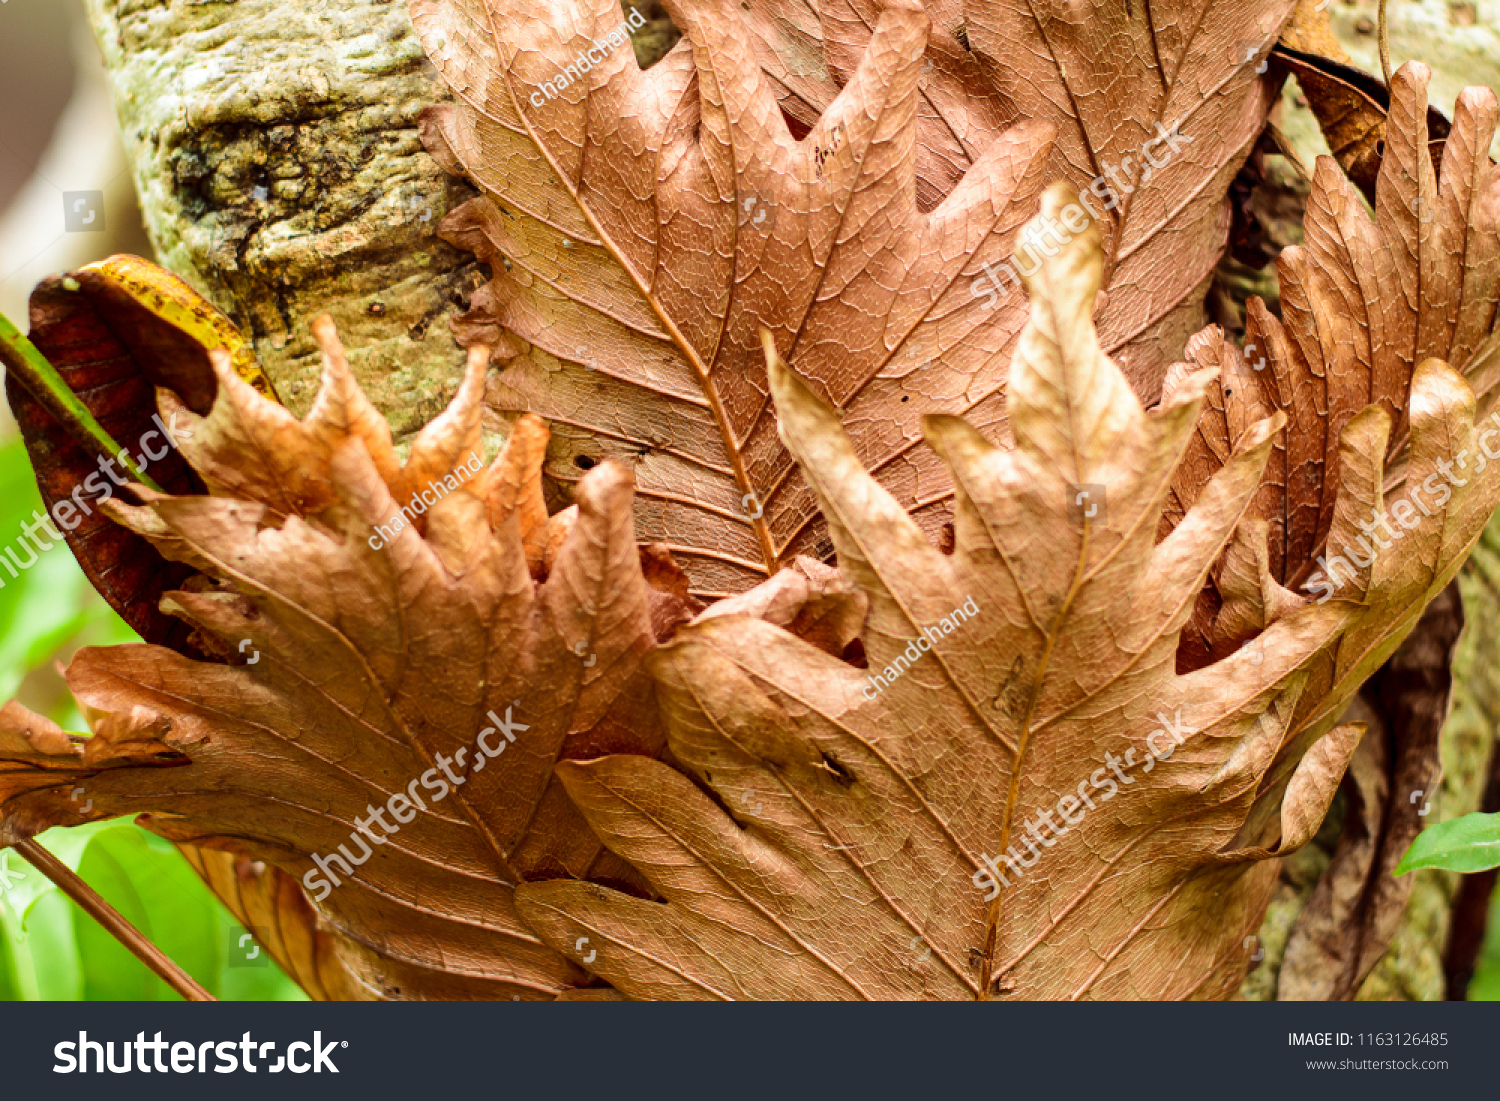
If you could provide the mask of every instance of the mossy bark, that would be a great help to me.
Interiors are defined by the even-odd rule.
[[[416,122],[423,107],[452,97],[420,49],[405,0],[84,0],[104,58],[147,228],[162,263],[187,279],[252,335],[262,363],[293,412],[305,414],[316,390],[320,363],[308,326],[320,312],[334,316],[359,382],[402,439],[443,409],[457,387],[464,358],[448,326],[487,275],[472,257],[441,242],[435,234],[442,215],[475,193],[466,183],[446,175],[421,147]],[[634,35],[637,58],[649,65],[675,42],[678,34],[656,2],[641,3],[647,23]]]

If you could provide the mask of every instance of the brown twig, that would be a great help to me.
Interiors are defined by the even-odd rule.
[[[216,1001],[214,997],[147,938],[65,864],[32,838],[15,844],[14,849],[38,871],[45,876],[173,989],[188,1001]]]
[[[1377,16],[1378,22],[1377,40],[1380,60],[1384,81],[1387,88],[1391,87],[1392,75],[1388,35],[1387,12],[1387,0],[1379,0]]]

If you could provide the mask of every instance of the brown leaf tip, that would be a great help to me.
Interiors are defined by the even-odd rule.
[[[0,710],[0,737],[6,734],[19,735],[33,749],[40,753],[53,756],[78,754],[82,752],[62,728],[46,717],[27,708],[16,700],[9,700]]]
[[[1053,265],[1037,262],[1038,255],[1050,258],[1062,253],[1067,268],[1059,268],[1059,272],[1079,267],[1092,267],[1093,275],[1087,301],[1092,307],[1098,295],[1103,266],[1102,231],[1097,220],[1092,217],[1075,187],[1066,181],[1058,181],[1049,186],[1042,195],[1039,214],[1026,225],[1021,234],[1021,247],[1029,251],[1032,257],[1031,272],[1027,272],[1024,265],[1019,265],[1021,278],[1029,293],[1036,295],[1040,286],[1054,278],[1049,270]],[[1058,243],[1051,246],[1049,239]]]

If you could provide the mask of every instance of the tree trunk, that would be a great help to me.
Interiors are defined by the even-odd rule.
[[[440,410],[455,390],[464,360],[447,324],[485,277],[473,259],[436,239],[440,217],[472,192],[442,172],[421,148],[415,124],[421,108],[448,96],[413,34],[406,4],[389,0],[241,0],[233,4],[142,4],[126,0],[87,0],[89,18],[100,43],[147,228],[162,263],[187,279],[253,336],[258,354],[288,406],[303,415],[316,392],[320,363],[308,326],[320,312],[332,314],[347,345],[358,381],[403,437]]]

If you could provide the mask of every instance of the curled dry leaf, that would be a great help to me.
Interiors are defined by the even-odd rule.
[[[688,626],[654,658],[674,758],[716,794],[716,801],[656,761],[620,756],[558,767],[569,791],[607,845],[638,867],[667,905],[568,883],[527,884],[517,895],[522,916],[562,952],[587,935],[601,975],[630,997],[837,997],[1206,998],[1232,991],[1249,961],[1242,941],[1254,928],[1275,874],[1275,861],[1313,836],[1359,739],[1360,727],[1325,725],[1280,777],[1269,774],[1301,736],[1297,716],[1323,702],[1307,669],[1330,657],[1359,612],[1349,601],[1320,606],[1296,598],[1263,635],[1260,661],[1224,661],[1184,675],[1174,669],[1179,636],[1203,578],[1255,496],[1280,414],[1255,424],[1167,539],[1154,537],[1172,475],[1193,430],[1211,371],[1185,378],[1160,410],[1144,413],[1119,369],[1101,350],[1089,316],[1103,265],[1094,232],[1073,241],[1031,281],[1032,315],[1010,370],[1014,449],[998,450],[958,418],[931,417],[926,430],[959,487],[954,553],[943,556],[865,470],[832,410],[772,355],[781,429],[828,517],[843,571],[869,596],[868,671],[853,670],[761,621],[723,617]],[[1432,449],[1448,428],[1414,417],[1414,446]],[[1371,608],[1396,600],[1381,574],[1364,591]],[[1476,534],[1484,519],[1466,511],[1446,520]],[[1054,216],[1069,196],[1054,188],[1043,203]],[[1360,502],[1340,499],[1341,517]]]
[[[1336,37],[1325,0],[1299,0],[1292,18],[1284,29],[1274,54],[1274,61],[1293,73],[1336,161],[1372,206],[1376,200],[1377,180],[1381,169],[1391,92],[1380,78],[1356,68]],[[1430,107],[1425,109],[1432,142],[1438,149],[1449,133],[1450,123],[1438,110]]]
[[[1489,413],[1490,394],[1500,377],[1497,308],[1500,303],[1500,175],[1486,153],[1497,120],[1496,96],[1487,89],[1467,89],[1460,98],[1438,175],[1428,153],[1425,66],[1409,62],[1394,75],[1389,139],[1379,175],[1373,219],[1331,159],[1319,158],[1304,221],[1307,245],[1286,249],[1279,260],[1284,320],[1278,321],[1258,298],[1250,300],[1243,354],[1213,329],[1197,335],[1187,348],[1188,361],[1169,372],[1167,386],[1197,367],[1218,367],[1222,378],[1207,391],[1207,410],[1175,479],[1162,534],[1169,530],[1250,423],[1279,409],[1292,421],[1283,441],[1278,441],[1250,513],[1269,525],[1267,569],[1271,582],[1323,596],[1327,573],[1317,563],[1329,534],[1340,477],[1339,454],[1341,432],[1364,407],[1377,402],[1395,425],[1386,446],[1393,461],[1387,484],[1404,483],[1398,497],[1409,497],[1421,480],[1405,470],[1407,424],[1418,364],[1441,359],[1463,373]],[[1228,559],[1214,570],[1185,638],[1182,663],[1187,669],[1232,652],[1264,624],[1231,605],[1226,589],[1238,584]],[[1472,459],[1481,469],[1487,461],[1476,448],[1453,448],[1461,472]],[[1463,473],[1440,481],[1456,486]]]
[[[1390,419],[1378,404],[1368,407],[1348,422],[1340,439],[1340,486],[1327,536],[1328,562],[1339,584],[1328,582],[1314,606],[1346,609],[1347,620],[1339,637],[1304,665],[1309,680],[1276,761],[1266,778],[1241,840],[1266,845],[1283,824],[1278,809],[1282,795],[1312,744],[1329,733],[1356,692],[1398,648],[1465,561],[1500,499],[1500,463],[1482,462],[1466,475],[1459,473],[1464,456],[1480,456],[1481,426],[1475,424],[1475,396],[1461,377],[1438,360],[1429,359],[1413,375],[1407,411],[1410,435],[1402,479],[1390,489],[1385,468]],[[1255,556],[1261,565],[1259,593],[1247,586],[1238,596],[1249,618],[1275,625],[1301,600],[1269,577],[1263,548]],[[1265,661],[1275,645],[1264,633],[1221,664]],[[1260,525],[1245,525],[1236,539],[1243,542]]]
[[[169,838],[212,846],[227,841],[303,880],[333,929],[349,980],[365,997],[548,997],[587,981],[584,973],[539,942],[516,918],[511,893],[524,877],[584,875],[639,891],[639,877],[597,843],[551,773],[558,758],[660,749],[652,683],[639,664],[654,642],[652,607],[631,525],[629,475],[607,463],[580,484],[577,508],[551,558],[539,478],[546,428],[524,418],[493,465],[481,465],[479,419],[486,356],[475,351],[455,404],[418,436],[404,465],[391,447],[388,429],[357,389],[327,319],[314,327],[325,351],[324,387],[305,423],[258,395],[217,358],[219,394],[207,418],[175,409],[194,433],[183,449],[217,497],[171,497],[137,489],[145,506],[110,505],[119,521],[218,582],[212,591],[170,593],[167,603],[242,665],[203,664],[152,646],[84,650],[68,670],[69,686],[94,719],[92,739],[31,731],[25,715],[6,723],[0,826],[6,840],[81,818],[68,790],[86,785],[95,818],[151,811],[147,825]],[[668,593],[678,608],[673,627],[693,609]]]
[[[1212,331],[1188,346],[1191,365],[1224,368],[1174,486],[1166,532],[1248,423],[1274,409],[1293,418],[1284,444],[1278,443],[1240,535],[1212,572],[1179,651],[1179,668],[1192,669],[1229,655],[1262,653],[1257,633],[1301,599],[1291,589],[1360,606],[1344,637],[1314,662],[1297,721],[1252,819],[1252,833],[1273,829],[1277,793],[1307,745],[1335,722],[1351,691],[1391,657],[1461,564],[1495,502],[1494,389],[1497,378],[1497,307],[1500,303],[1500,178],[1486,153],[1498,114],[1494,94],[1482,88],[1465,90],[1440,153],[1440,173],[1431,161],[1425,67],[1409,63],[1394,75],[1386,155],[1376,181],[1373,219],[1328,158],[1319,160],[1305,220],[1307,244],[1280,257],[1284,324],[1252,299],[1244,356]],[[1389,880],[1389,869],[1421,823],[1405,795],[1434,781],[1445,690],[1431,691],[1436,707],[1418,723],[1381,692],[1390,745],[1367,749],[1353,772],[1352,807],[1337,857],[1292,934],[1284,978],[1287,995],[1352,996],[1387,946],[1411,886]],[[1446,646],[1416,648],[1441,682]],[[1359,508],[1341,516],[1334,490]],[[1381,675],[1382,683],[1401,677],[1401,661]]]
[[[603,454],[635,464],[642,535],[667,542],[703,594],[734,594],[760,581],[797,554],[829,551],[812,493],[778,439],[756,333],[766,327],[822,395],[838,407],[863,462],[930,534],[951,521],[952,488],[937,457],[919,445],[924,412],[959,412],[990,434],[1004,436],[1003,382],[1026,306],[1009,262],[1044,176],[1062,173],[1084,189],[1096,176],[1115,190],[1088,198],[1108,224],[1109,300],[1101,314],[1112,348],[1129,349],[1136,388],[1154,398],[1163,367],[1201,321],[1202,289],[1229,232],[1226,188],[1257,137],[1273,92],[1255,66],[1291,10],[1291,0],[1140,6],[1080,20],[1065,4],[921,5],[914,0],[809,5],[692,0],[667,4],[685,39],[647,72],[623,48],[593,49],[620,28],[620,9],[609,0],[572,0],[541,15],[517,0],[412,0],[413,19],[429,55],[460,100],[429,113],[423,135],[436,158],[486,192],[444,220],[447,237],[490,262],[495,279],[475,297],[465,336],[499,342],[510,360],[490,399],[499,408],[538,411],[569,437],[554,449],[549,472],[566,483]],[[1055,248],[1042,233],[1030,255]],[[795,138],[783,117],[805,120]]]
[[[1348,605],[1353,613],[1343,635],[1308,666],[1309,681],[1294,724],[1296,735],[1283,746],[1243,833],[1247,840],[1274,835],[1276,803],[1302,751],[1342,716],[1353,692],[1380,670],[1375,699],[1390,729],[1379,732],[1390,740],[1354,770],[1354,794],[1344,842],[1304,913],[1288,947],[1287,995],[1351,996],[1388,946],[1411,887],[1388,876],[1422,821],[1408,797],[1417,788],[1430,789],[1440,770],[1436,739],[1448,704],[1447,667],[1452,638],[1426,637],[1404,656],[1398,649],[1455,576],[1500,500],[1500,464],[1483,461],[1465,471],[1464,457],[1483,456],[1482,438],[1498,429],[1474,424],[1475,398],[1461,378],[1438,361],[1429,359],[1415,373],[1408,410],[1411,430],[1408,457],[1392,489],[1379,459],[1386,451],[1388,420],[1374,405],[1348,423],[1340,456],[1344,484],[1327,538],[1328,562],[1343,582],[1326,606]],[[1263,635],[1230,661],[1263,652]],[[1362,895],[1355,906],[1334,895],[1350,889]]]
[[[1193,669],[1235,653],[1260,654],[1259,632],[1300,599],[1282,585],[1309,590],[1317,599],[1367,600],[1363,563],[1374,563],[1396,601],[1362,611],[1343,640],[1314,664],[1306,701],[1329,698],[1316,715],[1299,715],[1306,734],[1288,745],[1272,776],[1282,778],[1309,739],[1328,726],[1354,686],[1395,656],[1373,682],[1378,734],[1354,760],[1343,839],[1292,933],[1279,979],[1281,997],[1352,997],[1388,946],[1412,885],[1388,874],[1423,820],[1407,795],[1436,782],[1437,738],[1446,709],[1447,655],[1461,612],[1438,615],[1441,589],[1468,548],[1454,556],[1453,534],[1494,508],[1486,475],[1495,427],[1470,430],[1475,398],[1437,360],[1459,367],[1490,412],[1497,365],[1496,324],[1500,285],[1500,180],[1486,153],[1496,121],[1494,94],[1473,88],[1461,95],[1453,124],[1433,130],[1425,67],[1408,64],[1394,75],[1389,117],[1379,116],[1388,154],[1369,178],[1374,216],[1328,158],[1319,159],[1304,223],[1307,245],[1281,255],[1284,325],[1252,299],[1244,355],[1214,332],[1200,333],[1168,380],[1209,364],[1223,369],[1175,484],[1163,531],[1167,531],[1246,426],[1273,409],[1287,412],[1293,423],[1273,454],[1240,536],[1212,571],[1179,650],[1179,669]],[[1395,434],[1367,420],[1354,461],[1366,486],[1359,515],[1337,524],[1334,491],[1343,478],[1340,428],[1354,428],[1372,401],[1399,426]],[[1451,416],[1459,436],[1441,447],[1409,448],[1406,423],[1419,415],[1440,435]],[[1277,784],[1271,783],[1257,823],[1270,826]],[[1442,536],[1424,525],[1438,503],[1444,509]],[[1407,634],[1429,600],[1426,633]],[[1420,687],[1392,696],[1388,686],[1414,680]],[[1369,459],[1388,456],[1391,469],[1370,470]],[[1419,661],[1422,677],[1406,672]]]
[[[30,339],[104,429],[157,484],[174,493],[201,493],[203,486],[178,453],[171,424],[155,423],[157,388],[173,390],[187,408],[206,414],[217,387],[209,361],[209,349],[226,351],[237,374],[267,396],[275,397],[268,378],[257,368],[249,347],[228,319],[173,274],[134,256],[116,256],[40,283],[30,296]],[[161,593],[182,586],[194,571],[163,559],[142,538],[112,522],[95,506],[101,493],[122,491],[127,471],[69,422],[60,422],[42,399],[28,390],[17,371],[6,377],[6,394],[34,467],[44,503],[91,583],[131,627],[148,641],[198,654],[190,627],[158,610]]]

